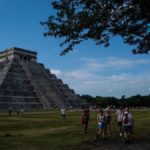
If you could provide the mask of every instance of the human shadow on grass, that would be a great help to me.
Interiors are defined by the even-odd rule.
[[[75,149],[84,150],[88,150],[86,149],[91,150],[121,150],[119,149],[126,150],[149,150],[150,144],[149,140],[147,139],[133,139],[133,142],[128,144],[125,144],[123,140],[122,139],[112,138],[110,139],[89,139],[85,141],[84,141],[79,145],[77,145]]]

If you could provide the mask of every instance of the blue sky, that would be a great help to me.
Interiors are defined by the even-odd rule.
[[[111,96],[120,97],[123,95],[130,96],[138,94],[145,95],[150,94],[150,55],[133,55],[131,51],[132,47],[127,45],[124,45],[119,37],[116,37],[111,40],[111,45],[109,48],[105,48],[102,46],[97,46],[91,41],[87,41],[75,47],[74,51],[64,56],[60,56],[59,54],[62,49],[59,45],[61,41],[60,39],[48,38],[43,37],[44,28],[40,25],[40,21],[46,20],[49,15],[54,14],[54,12],[51,6],[51,0],[0,0],[0,51],[13,47],[18,47],[31,50],[38,52],[38,62],[42,63],[54,73],[64,81],[62,82],[69,84],[70,88],[74,89],[76,93],[83,94],[88,94],[94,96],[98,95],[101,96]]]

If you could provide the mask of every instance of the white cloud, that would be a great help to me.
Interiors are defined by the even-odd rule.
[[[128,59],[116,57],[110,57],[106,58],[101,58],[97,59],[93,58],[84,58],[82,59],[83,63],[85,63],[86,66],[92,70],[96,70],[94,71],[100,70],[98,71],[102,70],[101,71],[108,69],[118,69],[131,68],[137,65],[141,65],[139,64],[143,65],[150,64],[150,60],[148,59]]]
[[[107,90],[110,92],[114,91],[110,88]]]
[[[137,94],[147,94],[148,91],[149,93],[150,86],[149,88],[150,82],[150,71],[145,72],[141,73],[137,73],[131,72],[132,70],[128,71],[128,68],[132,68],[137,67],[140,65],[143,65],[150,64],[150,60],[134,59],[135,60],[129,59],[125,59],[113,57],[110,58],[102,59],[100,59],[86,58],[82,59],[82,65],[77,69],[70,71],[70,70],[65,72],[55,69],[53,69],[50,71],[56,74],[66,83],[78,93],[81,94],[89,94],[94,96],[98,95],[107,96],[115,96],[120,97],[123,95],[129,96]],[[106,72],[110,70],[110,69],[115,70],[110,74],[111,73],[102,74],[104,70]],[[116,67],[119,70],[115,71]]]
[[[100,95],[107,95],[111,94],[111,96],[120,96],[125,94],[126,95],[133,95],[143,93],[145,92],[146,94],[148,88],[150,84],[150,73],[148,74],[141,74],[134,75],[124,74],[105,76],[100,76],[94,75],[89,78],[86,77],[81,79],[72,80],[70,75],[70,78],[64,78],[65,82],[70,84],[69,85],[72,87],[79,93],[83,94]]]
[[[54,75],[59,76],[63,73],[59,70],[57,69],[50,69],[51,73],[56,74]]]

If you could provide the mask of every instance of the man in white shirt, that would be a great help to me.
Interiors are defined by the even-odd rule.
[[[67,109],[64,108],[60,109],[61,113],[61,114],[64,120],[66,117],[66,110]]]
[[[122,124],[123,110],[121,106],[116,112],[116,120],[119,128],[120,136],[122,136]]]

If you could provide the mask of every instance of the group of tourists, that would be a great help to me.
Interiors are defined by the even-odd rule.
[[[18,109],[20,108],[14,109],[11,107],[9,107],[8,110],[8,115],[11,116],[13,111],[16,112],[17,115],[22,114],[23,114],[24,111],[23,108]]]
[[[100,135],[103,139],[105,139],[105,135],[108,134],[110,135],[110,125],[111,117],[111,113],[110,109],[106,108],[106,110],[104,111],[101,109],[99,110],[97,116],[98,130],[97,137],[95,138],[99,138]]]
[[[131,143],[131,135],[133,131],[133,126],[134,124],[132,115],[129,111],[129,108],[122,109],[121,107],[116,111],[115,116],[115,121],[116,121],[119,128],[119,135],[123,137],[126,144],[129,143]],[[97,140],[101,137],[104,141],[106,139],[106,135],[110,135],[111,133],[110,128],[111,130],[111,109],[109,108],[104,109],[106,110],[100,109],[98,110],[97,117],[98,131],[96,136],[96,140]],[[90,113],[89,109],[85,108],[81,117],[80,121],[83,125],[84,129],[84,133],[87,133],[88,124],[90,117]]]

